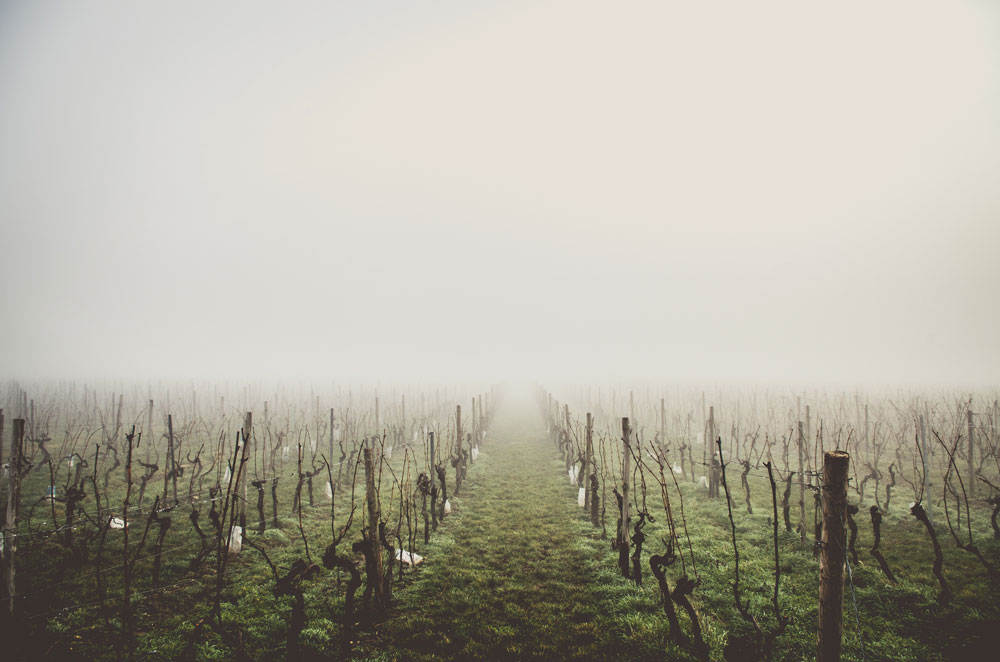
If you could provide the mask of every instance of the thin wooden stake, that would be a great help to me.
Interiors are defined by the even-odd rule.
[[[970,402],[970,407],[967,412],[968,438],[968,478],[966,484],[969,499],[974,498],[976,493],[976,482],[974,456],[974,439],[975,441],[973,415]]]
[[[631,431],[629,418],[625,416],[622,420],[623,446],[622,495],[623,502],[622,511],[622,541],[624,545],[630,546],[631,542],[630,523],[630,492],[631,460],[630,439]]]
[[[583,470],[584,504],[585,511],[589,509],[591,494],[589,473],[592,469],[592,464],[591,459],[593,451],[592,438],[592,415],[588,412],[586,416],[585,445],[585,450],[583,462]]]
[[[932,483],[930,471],[929,449],[927,441],[926,424],[926,420],[924,416],[920,414],[918,424],[921,449],[922,467],[923,473],[922,504],[928,519],[933,523],[932,508],[933,499],[932,494]]]
[[[799,498],[800,520],[799,527],[800,541],[804,543],[806,539],[805,491],[805,482],[804,459],[805,454],[803,421],[798,421],[798,434],[797,438],[798,454],[799,484]]]

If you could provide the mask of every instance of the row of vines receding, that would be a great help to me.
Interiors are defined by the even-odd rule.
[[[499,395],[495,385],[483,391],[334,389],[325,392],[247,387],[235,394],[216,386],[182,389],[126,387],[114,392],[74,384],[40,387],[31,393],[8,383],[5,408],[0,409],[2,528],[2,623],[11,659],[76,656],[97,659],[261,659],[283,651],[288,659],[300,659],[306,649],[325,655],[347,654],[359,635],[388,616],[396,585],[421,564],[421,554],[460,495],[464,478],[486,438]]]
[[[696,659],[766,660],[815,655],[817,619],[823,617],[820,574],[823,545],[843,545],[838,564],[847,570],[831,591],[845,591],[844,636],[847,653],[861,660],[887,639],[883,623],[895,619],[893,603],[910,606],[909,618],[928,626],[914,636],[934,650],[933,629],[975,614],[987,624],[1000,616],[991,595],[1000,585],[997,565],[1000,560],[1000,404],[989,395],[773,393],[731,389],[713,392],[678,389],[657,393],[601,388],[578,389],[563,403],[541,387],[535,392],[551,438],[595,534],[607,541],[621,577],[642,589],[652,579],[670,645]],[[824,459],[831,450],[846,464],[846,499],[824,532],[824,527]],[[993,639],[979,634],[965,653],[972,656]],[[948,633],[937,633],[946,648]]]

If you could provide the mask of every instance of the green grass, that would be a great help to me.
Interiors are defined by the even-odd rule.
[[[647,507],[657,520],[646,529],[641,588],[618,574],[617,556],[576,505],[576,494],[535,410],[512,403],[500,411],[477,463],[472,466],[459,496],[450,498],[454,510],[427,544],[416,547],[426,563],[393,583],[395,603],[389,618],[352,636],[348,654],[359,660],[691,660],[691,653],[668,642],[668,628],[656,583],[648,568],[648,555],[663,552],[664,520],[658,487],[648,478]],[[954,546],[938,510],[938,531],[945,556],[944,569],[956,596],[947,608],[936,604],[937,585],[931,573],[933,554],[924,529],[906,510],[908,500],[900,488],[883,523],[882,550],[901,582],[889,584],[870,555],[871,527],[865,509],[858,515],[860,564],[853,571],[861,631],[859,636],[850,589],[845,593],[844,660],[992,660],[1000,646],[1000,602],[979,561]],[[96,605],[59,612],[60,606],[96,600],[91,565],[74,572],[64,549],[51,539],[23,548],[19,581],[38,617],[29,623],[38,650],[51,650],[58,659],[114,660],[113,642],[120,625],[107,626]],[[692,595],[713,660],[722,660],[726,643],[748,628],[732,604],[733,551],[724,499],[710,500],[690,482],[680,484],[700,583]],[[169,552],[164,558],[164,592],[137,596],[140,659],[177,659],[185,650],[195,622],[209,614],[213,559],[196,573],[186,568],[196,546]],[[228,569],[224,620],[240,628],[252,660],[282,659],[291,598],[274,596],[272,575],[257,552],[247,547]],[[817,615],[818,565],[810,545],[781,530],[781,612],[791,618],[787,631],[777,640],[776,660],[814,660]],[[766,629],[774,625],[770,602],[773,581],[770,494],[765,480],[751,478],[755,515],[746,514],[737,470],[729,474],[741,561],[743,595]],[[308,618],[300,640],[309,659],[342,659],[343,588],[335,574],[325,570],[303,584]],[[254,538],[282,569],[304,555],[297,519],[284,516],[281,528]],[[329,507],[321,481],[316,484],[316,507],[302,514],[315,562],[330,540]],[[207,628],[189,651],[197,660],[232,660],[233,650]],[[994,563],[1000,563],[1000,547],[987,536],[988,511],[973,509],[977,544]],[[166,550],[197,542],[184,510],[175,512]],[[149,589],[149,558],[136,568],[137,592]],[[281,511],[290,511],[293,481],[283,478]],[[338,495],[338,525],[344,522],[350,496]],[[114,597],[121,577],[112,570],[106,577]],[[121,552],[110,546],[104,563],[117,563]],[[615,527],[614,508],[609,504],[606,524],[611,535]],[[681,573],[679,562],[667,572],[672,587]],[[679,611],[682,628],[690,634],[688,617]],[[207,507],[203,510],[201,524],[208,531]],[[61,582],[52,592],[33,592]],[[257,520],[253,507],[248,514],[251,526]],[[679,503],[671,487],[676,517]]]
[[[455,511],[424,553],[427,559],[412,583],[401,593],[390,620],[363,640],[357,650],[358,658],[425,661],[458,659],[541,660],[648,659],[653,651],[635,644],[637,639],[661,642],[664,627],[659,618],[635,609],[634,592],[628,584],[616,581],[605,561],[607,542],[594,537],[594,530],[580,517],[567,480],[537,418],[517,419],[508,416],[498,420],[459,497],[452,500]]]
[[[568,484],[564,470],[537,417],[526,411],[523,416],[499,418],[479,464],[474,466],[453,518],[426,552],[427,562],[399,598],[391,620],[364,638],[356,651],[357,658],[375,660],[520,659],[695,659],[670,642],[656,583],[648,568],[648,554],[661,552],[665,528],[658,488],[648,490],[648,507],[658,521],[646,528],[642,587],[619,576],[617,556],[576,506],[576,487]],[[858,516],[860,563],[852,569],[858,614],[849,587],[845,593],[843,660],[992,660],[1000,642],[1000,608],[981,564],[951,543],[941,517],[938,527],[945,554],[945,570],[957,597],[947,608],[936,604],[937,584],[930,572],[933,556],[926,534],[898,497],[896,508],[884,519],[882,549],[901,583],[889,584],[870,555],[871,527],[865,510]],[[734,568],[730,529],[724,499],[709,500],[690,483],[682,483],[686,514],[700,582],[692,597],[714,660],[721,660],[729,638],[749,628],[733,605],[732,585]],[[779,541],[782,570],[780,598],[781,612],[791,619],[785,633],[776,641],[776,660],[815,659],[819,568],[810,545],[780,528]],[[743,595],[766,630],[775,624],[770,600],[773,587],[773,554],[769,487],[760,480],[751,482],[755,515],[746,514],[741,491],[733,493]],[[984,537],[980,546],[997,563],[998,546]],[[672,587],[680,574],[679,564],[667,572]],[[729,474],[731,489],[740,490],[737,472]],[[616,521],[609,507],[606,526],[613,533]],[[974,512],[977,523],[985,527],[986,511]],[[690,635],[690,621],[681,613],[681,624]]]

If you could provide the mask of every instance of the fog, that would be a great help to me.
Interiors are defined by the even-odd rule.
[[[993,2],[888,0],[825,5],[791,2],[513,2],[225,3],[21,2],[0,7],[0,309],[3,313],[0,370],[9,378],[376,379],[558,378],[996,384],[1000,363],[1000,266],[1000,6]]]

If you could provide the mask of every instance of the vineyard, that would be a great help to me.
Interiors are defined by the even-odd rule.
[[[0,662],[353,661],[972,662],[1000,660],[1000,342],[1000,194],[1000,2],[973,0],[606,2],[559,0],[520,2],[112,2],[0,2],[0,311]]]
[[[15,659],[579,659],[796,660],[836,654],[851,660],[988,659],[997,643],[1000,488],[996,400],[985,394],[841,393],[736,389],[573,387],[557,394],[536,386],[531,395],[495,385],[477,389],[317,389],[131,386],[111,390],[68,384],[22,387],[9,383],[3,415],[3,595],[5,638]]]
[[[193,390],[182,401],[108,393],[105,403],[95,390],[58,387],[32,398],[16,389],[10,399],[25,416],[0,420],[10,441],[4,456],[3,598],[8,641],[15,641],[18,659],[268,659],[279,651],[298,660],[310,644],[329,654],[348,651],[356,629],[384,618],[393,602],[395,578],[423,560],[418,552],[450,514],[489,427],[496,391],[463,395],[469,406],[443,404],[457,399],[457,392],[393,393],[391,403],[371,390],[261,395],[248,388],[237,398],[216,390],[209,399]]]
[[[772,392],[675,390],[656,399],[649,390],[637,399],[632,391],[587,389],[566,399],[588,413],[582,419],[549,393],[538,392],[551,442],[559,451],[595,533],[609,540],[620,579],[633,581],[645,598],[636,629],[653,641],[668,640],[678,656],[705,659],[837,659],[828,644],[843,637],[843,659],[992,659],[1000,610],[991,592],[997,587],[1000,549],[996,400],[983,396],[892,394],[879,397],[842,393],[777,394]],[[836,610],[839,631],[824,631],[824,609]]]

